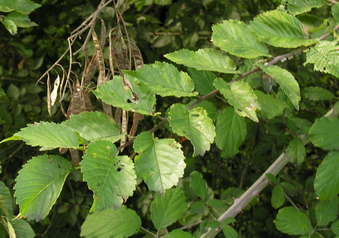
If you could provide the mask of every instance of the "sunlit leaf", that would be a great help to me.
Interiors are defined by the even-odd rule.
[[[286,150],[286,153],[292,163],[296,164],[298,167],[303,162],[306,156],[306,150],[303,141],[299,138],[293,138],[289,143],[289,144]]]
[[[178,230],[173,230],[166,235],[166,238],[179,238],[177,237],[184,238],[192,238],[194,237],[191,233],[183,231],[184,230],[180,230],[176,229]]]
[[[195,52],[185,49],[183,49],[178,51],[171,53],[165,55],[165,57],[176,63],[185,65],[185,66],[197,69],[198,70],[206,70],[232,74],[239,73],[239,71],[236,71],[236,66],[234,62],[224,52],[213,49],[201,49]]]
[[[274,187],[272,193],[271,201],[272,207],[276,209],[280,207],[284,204],[285,199],[285,195],[283,187],[279,184],[275,186]]]
[[[149,132],[143,132],[138,135],[133,145],[135,150],[138,154],[135,158],[135,166],[136,172],[139,178],[144,179],[149,189],[154,191],[163,192],[167,189],[177,184],[179,178],[183,177],[185,165],[183,153],[181,149],[181,145],[172,139],[160,139],[160,140],[153,138]]]
[[[222,150],[221,157],[227,158],[236,154],[240,146],[243,142],[246,136],[247,132],[246,126],[245,119],[237,114],[233,108],[234,107],[227,107],[220,113],[217,119],[216,128],[216,135],[215,142],[218,148]]]
[[[140,230],[141,224],[141,219],[134,210],[130,209],[123,205],[117,210],[112,209],[108,209],[101,211],[97,211],[87,216],[85,222],[82,224],[80,236],[83,237],[90,238],[105,237],[109,238],[118,237],[129,237],[136,233]]]
[[[151,216],[154,226],[158,229],[164,228],[172,224],[181,218],[187,210],[186,199],[183,191],[178,187],[167,190],[165,194],[157,194],[154,200],[151,205]]]
[[[34,1],[28,0],[2,0],[0,3],[0,12],[7,12],[16,11],[28,14],[41,6],[42,5],[32,2]]]
[[[270,56],[268,50],[266,46],[256,34],[251,27],[240,21],[236,20],[227,20],[229,21],[224,21],[220,24],[214,25],[212,28],[213,32],[212,39],[215,45],[219,47],[223,50],[231,54],[235,55],[239,57],[248,58],[255,58],[261,56]]]
[[[301,46],[307,46],[315,43],[319,40],[315,39],[306,39],[306,35],[303,30],[301,22],[294,16],[288,14],[288,13],[277,10],[272,10],[259,15],[249,24],[253,29],[261,38],[265,42],[273,46],[287,48],[295,48]]]
[[[313,8],[318,8],[327,4],[326,3],[324,0],[294,0],[292,1],[288,1],[288,3],[287,8],[290,13],[297,15],[297,14],[301,14],[307,12],[308,12]]]
[[[190,186],[196,193],[201,199],[205,199],[207,195],[207,185],[205,181],[203,180],[202,176],[203,175],[196,171],[195,171],[190,174]]]
[[[297,110],[299,110],[300,92],[299,84],[298,83],[290,72],[277,66],[273,65],[271,65],[267,67],[261,64],[258,64],[261,69],[267,74],[271,76],[280,86],[283,90],[284,92],[289,98]]]
[[[274,222],[277,228],[277,229],[286,234],[291,235],[300,235],[309,234],[312,232],[313,228],[309,219],[308,216],[301,212],[296,210],[294,207],[285,207],[281,209],[280,209]]]
[[[156,100],[154,94],[150,90],[147,85],[142,82],[136,82],[132,77],[128,77],[130,83],[133,89],[133,91],[128,87],[123,84],[123,78],[120,76],[115,76],[113,80],[108,81],[102,85],[98,85],[97,89],[94,92],[95,95],[104,102],[115,107],[119,107],[125,110],[130,111],[135,111],[147,115],[154,115],[154,106]]]
[[[334,94],[328,90],[320,87],[307,87],[303,92],[304,95],[307,99],[315,101],[320,100],[331,100],[335,98]]]
[[[41,155],[37,157],[34,157],[28,161],[19,172],[19,174],[16,179],[16,183],[14,187],[15,193],[16,201],[20,208],[20,216],[25,217],[29,220],[34,220],[38,221],[46,217],[59,196],[67,175],[71,172],[72,168],[71,162],[57,155]]]
[[[150,89],[156,94],[162,96],[188,97],[197,95],[197,93],[193,92],[194,88],[194,85],[192,80],[187,73],[178,71],[176,67],[170,64],[163,62],[155,62],[157,63],[147,65],[135,71],[124,71],[125,74],[134,77],[138,80],[147,84]]]
[[[316,177],[314,183],[314,188],[317,195],[319,196],[320,200],[327,200],[332,199],[338,195],[339,193],[339,183],[336,181],[339,181],[339,172],[338,168],[339,164],[339,152],[337,151],[331,151],[333,152],[329,152],[322,162],[318,168],[316,175]]]
[[[75,133],[70,129],[60,124],[56,124],[51,122],[42,122],[35,124],[28,124],[27,127],[23,128],[18,132],[13,135],[18,137],[29,145],[34,146],[49,147],[50,149],[55,148],[76,148],[79,146],[77,137]]]
[[[69,120],[64,121],[62,124],[77,132],[83,138],[89,141],[99,140],[99,139],[103,140],[107,140],[112,142],[116,142],[124,136],[120,134],[120,128],[113,119],[106,115],[100,112],[84,112],[77,115],[71,115]]]
[[[23,219],[15,219],[14,216],[13,217],[9,217],[8,221],[12,226],[15,232],[16,238],[32,238],[36,237],[35,232],[27,221]]]
[[[210,144],[213,143],[215,135],[215,128],[212,120],[208,116],[206,112],[202,107],[198,107],[188,110],[184,105],[180,104],[173,104],[170,108],[168,114],[169,115],[168,120],[173,131],[180,136],[184,136],[189,139],[192,144],[194,148],[194,155],[202,155],[210,149]]]
[[[236,110],[241,116],[245,116],[249,117],[253,121],[257,122],[259,121],[256,114],[256,109],[260,110],[260,106],[257,100],[257,98],[249,84],[245,82],[241,81],[236,81],[230,85],[221,78],[217,78],[214,83],[214,86],[219,89],[222,94],[227,100]]]
[[[303,64],[305,65],[309,63],[314,64],[314,70],[322,72],[331,74],[337,77],[339,77],[339,57],[338,44],[337,46],[338,41],[325,41],[325,40],[320,42],[314,47],[313,47],[306,52],[306,62]]]
[[[287,108],[287,104],[275,98],[268,94],[266,94],[258,90],[254,90],[255,95],[256,95],[261,108],[261,114],[263,118],[267,119],[271,119],[275,117],[279,116],[283,114],[285,108]]]
[[[320,226],[327,226],[330,222],[335,220],[337,218],[338,212],[339,199],[336,197],[334,197],[334,198],[330,200],[320,201],[316,203],[315,212],[317,223]]]
[[[325,150],[338,150],[339,148],[339,119],[337,118],[333,118],[329,119],[324,117],[325,118],[320,118],[315,120],[314,124],[311,127],[309,133],[309,138],[312,143],[316,146],[321,148]]]
[[[128,197],[132,196],[136,185],[136,176],[132,160],[127,156],[117,156],[118,151],[115,145],[108,141],[96,141],[88,145],[88,147],[81,163],[81,169],[83,174],[84,180],[88,183],[88,187],[93,191],[94,201],[91,211],[95,211],[114,207],[116,210]]]
[[[5,16],[2,16],[3,20],[1,21],[2,23],[11,34],[14,35],[17,33],[17,27],[15,23],[11,20]]]
[[[11,12],[11,13],[7,15],[7,18],[13,21],[17,27],[27,27],[36,26],[37,24],[31,21],[26,14],[21,13],[17,12]]]

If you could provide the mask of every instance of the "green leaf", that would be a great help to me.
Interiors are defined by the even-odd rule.
[[[280,209],[274,222],[277,228],[277,229],[286,234],[291,235],[300,235],[309,234],[312,232],[313,228],[309,219],[305,214],[299,211],[292,207],[285,207],[281,209]]]
[[[119,107],[127,111],[135,111],[147,115],[154,115],[154,107],[156,99],[153,94],[150,90],[147,85],[142,82],[137,82],[135,78],[127,77],[133,89],[133,93],[129,87],[123,85],[123,78],[120,76],[114,76],[114,79],[108,81],[102,85],[98,85],[97,89],[94,92],[95,95],[104,102],[115,107]]]
[[[41,122],[36,124],[28,124],[27,127],[23,128],[18,132],[13,135],[16,136],[27,143],[28,145],[35,146],[47,147],[51,149],[60,147],[61,148],[76,148],[79,146],[78,141],[76,134],[66,127],[62,125],[49,122]]]
[[[303,92],[305,97],[310,100],[316,101],[321,100],[331,100],[335,98],[334,94],[328,90],[320,87],[307,87]]]
[[[172,224],[180,219],[184,214],[187,210],[186,200],[183,191],[179,187],[167,190],[165,194],[156,194],[155,198],[151,205],[151,215],[152,221],[156,229],[164,228]]]
[[[36,26],[37,24],[31,21],[26,14],[18,12],[11,12],[11,13],[7,15],[7,18],[12,21],[13,21],[16,26],[19,27],[29,27]]]
[[[11,214],[13,214],[13,200],[10,192],[8,187],[1,181],[0,182],[0,213],[3,214],[8,217]]]
[[[306,39],[307,35],[303,32],[303,28],[301,22],[295,17],[284,12],[277,10],[265,12],[264,13],[254,18],[250,25],[257,34],[261,37],[263,41],[271,45],[276,47],[289,48],[295,48],[301,46],[307,46],[315,43],[319,40],[315,39]]]
[[[277,184],[279,184],[280,180],[279,178],[276,178],[276,176],[270,173],[265,173],[265,177],[272,183]]]
[[[176,63],[185,65],[185,66],[197,69],[198,70],[205,70],[226,73],[235,74],[240,72],[236,70],[236,66],[234,62],[224,52],[213,49],[200,49],[195,52],[185,49],[183,49],[178,51],[165,55],[165,57]]]
[[[209,93],[214,90],[215,90],[215,87],[213,86],[213,82],[216,77],[217,76],[213,73],[209,71],[202,71],[191,68],[189,68],[188,71],[194,83],[196,89],[199,93],[201,95],[205,95]]]
[[[279,184],[275,186],[274,186],[272,194],[271,201],[272,207],[276,209],[280,207],[284,204],[285,199],[285,195],[283,187]]]
[[[12,219],[8,219],[8,221],[12,226],[13,227],[15,232],[16,238],[32,238],[36,237],[35,232],[27,221],[23,219],[16,219],[15,220],[14,215]]]
[[[333,232],[334,234],[335,232],[335,235],[339,236],[339,220],[336,220],[336,221],[332,223],[331,228]]]
[[[255,58],[261,56],[270,56],[268,50],[266,46],[256,34],[249,26],[242,22],[237,20],[227,20],[229,21],[224,21],[220,24],[214,25],[212,28],[213,32],[212,36],[212,40],[216,46],[225,51],[236,56],[246,58]]]
[[[338,195],[339,193],[339,172],[338,168],[339,164],[339,152],[337,151],[333,151],[328,153],[328,154],[324,159],[318,168],[316,175],[316,177],[314,183],[314,188],[316,193],[319,197],[320,200],[327,200],[332,199]]]
[[[32,2],[34,1],[28,0],[2,0],[0,3],[0,12],[6,12],[17,11],[23,13],[28,14],[41,6],[42,5]]]
[[[20,89],[16,86],[14,84],[10,84],[7,90],[7,95],[10,99],[14,101],[14,100],[18,100],[18,99],[20,95]]]
[[[183,72],[179,72],[177,68],[170,64],[163,62],[156,62],[156,63],[144,66],[135,71],[124,71],[125,74],[134,77],[138,80],[147,84],[152,91],[156,94],[165,97],[165,96],[186,97],[196,96],[197,92],[193,92],[194,88],[194,85],[192,80],[187,73]]]
[[[315,213],[318,227],[319,226],[326,226],[337,218],[338,212],[339,199],[336,197],[334,197],[334,198],[330,200],[322,201],[317,202],[315,210]]]
[[[168,121],[174,133],[178,134],[180,136],[184,136],[189,139],[192,144],[194,148],[193,156],[198,155],[204,155],[204,153],[210,149],[210,144],[213,143],[215,135],[215,128],[212,120],[208,116],[206,111],[202,108],[198,107],[188,110],[184,105],[180,104],[173,104],[170,108],[168,114]]]
[[[239,115],[248,117],[255,122],[259,121],[256,114],[256,109],[260,110],[260,106],[257,100],[257,98],[249,84],[245,82],[241,81],[236,81],[230,85],[221,78],[217,78],[214,83],[214,85],[223,95],[228,101],[236,110]]]
[[[275,98],[268,94],[266,94],[258,90],[254,90],[255,95],[256,95],[261,108],[261,115],[266,119],[271,119],[278,116],[282,115],[284,113],[284,109],[287,108],[287,104]]]
[[[243,142],[246,136],[247,132],[246,124],[244,118],[238,115],[232,107],[227,107],[220,113],[217,119],[216,128],[216,135],[215,142],[218,148],[222,150],[221,157],[227,158],[234,155],[238,153],[238,149]]]
[[[229,225],[223,225],[223,235],[224,233],[225,237],[230,238],[238,238],[238,234],[234,228]]]
[[[15,23],[11,20],[6,17],[7,16],[2,16],[3,20],[1,21],[2,23],[10,33],[10,34],[15,35],[17,32],[17,27]]]
[[[88,238],[95,238],[99,237],[116,238],[129,237],[138,232],[139,232],[141,225],[141,219],[134,210],[130,209],[123,205],[117,210],[112,209],[108,209],[101,211],[97,211],[87,216],[85,222],[82,224],[80,236]]]
[[[62,124],[77,132],[83,138],[89,141],[100,140],[107,140],[113,142],[120,140],[124,135],[120,135],[120,128],[113,119],[103,113],[99,112],[84,112],[77,115],[71,115],[69,120],[64,121]]]
[[[292,1],[288,1],[288,3],[287,8],[289,12],[295,15],[301,14],[307,12],[308,12],[313,8],[318,8],[323,6],[326,5],[326,2],[322,0],[294,0]]]
[[[183,176],[185,167],[184,158],[185,158],[181,149],[181,145],[172,139],[161,139],[159,140],[152,137],[151,133],[147,132],[141,132],[136,138],[133,145],[136,152],[139,153],[135,158],[135,166],[136,172],[139,178],[144,179],[149,189],[154,191],[163,192],[167,189],[177,184],[179,178]]]
[[[310,63],[314,64],[314,70],[321,71],[319,72],[328,73],[334,75],[334,76],[339,77],[339,55],[337,41],[324,41],[326,40],[319,42],[317,45],[306,52],[306,61],[303,65]]]
[[[136,176],[132,160],[127,156],[117,156],[118,152],[115,145],[108,141],[96,141],[88,145],[88,147],[81,163],[81,169],[83,174],[84,180],[88,183],[88,187],[93,191],[94,202],[90,211],[95,211],[113,207],[116,209],[130,196],[132,196],[136,185]]]
[[[15,187],[14,185],[16,201],[20,208],[20,216],[25,217],[29,220],[34,219],[38,221],[46,217],[59,196],[66,178],[72,169],[72,164],[67,160],[57,155],[40,155],[39,157],[34,157],[26,163],[19,172],[19,174],[16,179]]]
[[[264,72],[272,77],[280,86],[293,104],[297,110],[299,110],[300,92],[299,84],[298,83],[290,72],[277,66],[273,65],[271,65],[267,67],[261,64],[257,64]]]
[[[309,138],[312,143],[316,146],[321,148],[325,150],[338,150],[339,148],[339,119],[337,118],[333,118],[329,119],[324,117],[325,118],[320,118],[316,119],[314,123],[311,127],[309,131]]]
[[[303,162],[306,156],[306,150],[303,141],[299,138],[293,138],[290,142],[286,150],[286,153],[289,158],[290,161],[298,166]]]
[[[202,175],[202,174],[196,171],[193,171],[190,175],[190,186],[196,193],[201,199],[205,199],[207,195],[207,186],[205,181],[203,180]]]
[[[184,238],[193,238],[194,236],[188,232],[186,232],[182,230],[173,230],[164,237],[166,238],[179,238],[177,237]]]
[[[337,24],[339,23],[339,3],[337,3],[333,5],[331,9],[332,10],[332,14]]]

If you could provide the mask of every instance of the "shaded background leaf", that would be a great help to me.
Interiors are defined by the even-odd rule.
[[[221,154],[225,159],[238,153],[240,145],[244,142],[247,132],[246,124],[244,117],[239,116],[232,107],[227,107],[220,113],[217,119],[216,128],[216,135],[215,142],[219,149],[223,150]]]

